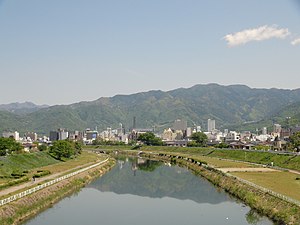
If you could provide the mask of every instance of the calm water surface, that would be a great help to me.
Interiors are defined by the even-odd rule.
[[[66,198],[51,208],[45,211],[26,223],[26,225],[97,225],[115,225],[119,224],[126,225],[136,225],[140,224],[147,225],[160,224],[181,225],[185,224],[190,225],[244,225],[248,224],[259,225],[273,225],[273,223],[266,218],[260,216],[248,207],[231,197],[223,191],[218,189],[205,180],[194,175],[186,169],[175,166],[164,165],[164,163],[140,159],[124,159],[118,161],[118,164],[108,173],[84,188],[78,193]]]

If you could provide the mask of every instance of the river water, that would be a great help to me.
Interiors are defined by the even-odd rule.
[[[64,199],[52,207],[43,212],[31,220],[24,224],[29,225],[97,225],[101,224],[106,225],[115,225],[119,224],[126,225],[160,225],[164,224],[177,225],[245,225],[249,224],[256,225],[273,225],[273,223],[265,217],[262,217],[245,205],[214,186],[204,179],[195,175],[188,170],[177,166],[166,165],[162,162],[152,161],[141,159],[134,159],[122,158],[113,169],[102,177],[93,182],[79,192],[71,196]]]

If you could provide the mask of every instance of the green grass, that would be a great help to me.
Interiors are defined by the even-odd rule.
[[[300,201],[300,180],[296,180],[297,177],[300,177],[300,175],[295,174],[287,172],[234,172],[233,175],[244,179],[252,182],[256,184],[264,187],[276,192],[290,197]]]
[[[40,167],[39,169],[43,170],[47,170],[51,172],[52,174],[65,171],[71,169],[88,163],[92,163],[98,161],[96,160],[101,160],[105,159],[105,156],[94,154],[96,153],[90,153],[86,151],[82,151],[82,154],[71,160],[65,161],[67,162],[61,162],[57,164],[47,165],[49,166]]]
[[[238,162],[231,161],[225,160],[220,159],[206,156],[197,156],[192,158],[199,159],[201,161],[207,162],[208,164],[214,166],[212,167],[221,168],[244,168],[253,167],[253,165],[248,163]]]
[[[38,152],[34,153],[29,153],[12,155],[5,157],[1,157],[0,160],[0,176],[3,177],[7,177],[3,179],[0,179],[0,183],[5,182],[11,180],[11,174],[14,173],[18,173],[22,174],[24,172],[33,170],[33,169],[57,163],[61,161],[59,161],[50,156],[47,152]]]
[[[215,150],[208,156],[214,157],[230,159],[245,161],[254,163],[265,164],[269,164],[273,162],[275,167],[276,166],[291,169],[300,170],[300,156],[282,155],[265,152],[249,152],[238,150]]]
[[[90,150],[129,150],[133,147],[132,146],[126,145],[94,145],[96,146],[92,145],[86,145],[88,146],[84,146],[82,147],[86,150],[92,149]]]
[[[5,157],[0,157],[0,187],[4,187],[11,186],[18,183],[22,183],[26,178],[31,179],[32,176],[38,174],[37,170],[49,171],[46,173],[53,174],[65,171],[83,165],[90,163],[96,162],[98,160],[104,159],[104,157],[96,154],[83,151],[80,155],[75,158],[68,160],[64,162],[57,160],[52,157],[46,152],[27,153],[23,154],[12,155]],[[19,180],[10,175],[13,174],[18,174],[22,175]]]
[[[253,163],[264,164],[264,165],[273,163],[274,166],[276,166],[289,169],[298,170],[300,171],[300,156],[294,156],[281,154],[277,154],[266,152],[261,152],[237,150],[226,150],[210,148],[203,148],[197,147],[193,148],[187,147],[170,147],[162,146],[164,147],[150,146],[144,146],[139,150],[145,151],[166,152],[182,154],[187,154],[191,156],[207,156],[216,158],[220,158],[234,160],[249,162]]]
[[[194,154],[203,155],[207,155],[214,151],[214,149],[212,148],[194,147],[180,147],[156,146],[144,146],[139,150],[144,151],[154,151],[163,152],[167,151],[168,152],[183,153]]]

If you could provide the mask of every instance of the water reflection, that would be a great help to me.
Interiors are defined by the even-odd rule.
[[[205,225],[209,224],[216,225],[272,225],[273,223],[266,219],[261,217],[242,204],[238,203],[222,191],[218,190],[205,180],[195,176],[191,172],[186,169],[175,166],[166,165],[161,162],[138,159],[123,158],[118,161],[117,165],[108,173],[85,188],[75,196],[65,199],[26,224],[29,225],[51,225],[55,224],[66,225],[80,225],[84,224],[91,225],[97,224],[114,225],[118,224],[133,225],[137,225],[143,223],[145,225],[162,224],[183,225],[181,224],[198,225],[200,224]]]
[[[221,191],[215,188],[206,180],[197,178],[189,170],[177,166],[171,167],[169,165],[165,166],[162,162],[148,160],[140,158],[135,159],[118,160],[118,166],[114,168],[111,172],[89,185],[88,187],[97,189],[102,192],[113,192],[119,194],[129,194],[146,197],[157,198],[169,197],[182,200],[191,200],[200,203],[218,204],[227,201],[232,201],[228,195],[224,195]]]

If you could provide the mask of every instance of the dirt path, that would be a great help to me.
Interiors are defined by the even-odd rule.
[[[258,167],[260,168],[216,168],[219,170],[226,173],[231,172],[272,172],[279,171],[274,169],[268,168]]]
[[[85,167],[86,167],[94,163],[95,162],[90,162],[92,163],[89,163],[75,167],[71,169],[60,172],[43,177],[39,178],[35,178],[37,179],[35,181],[31,181],[14,186],[6,188],[6,189],[0,191],[0,197],[17,191],[22,189],[32,187],[39,183],[43,182],[46,180],[50,180],[58,177],[61,176],[61,175],[69,172],[75,170]]]

